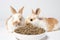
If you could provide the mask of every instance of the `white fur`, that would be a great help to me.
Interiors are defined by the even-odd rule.
[[[18,15],[19,16],[22,17],[22,15],[20,14],[15,14],[8,20],[7,24],[8,26],[8,30],[9,32],[13,32],[16,28],[19,28],[12,24],[14,21],[20,21],[20,23],[21,25],[19,27],[23,25],[24,25],[24,21],[25,19],[23,17],[21,22],[19,19]],[[14,19],[13,20],[13,18],[14,18]]]
[[[45,20],[34,19],[36,20],[33,21],[29,23],[31,23],[36,26],[40,28],[40,27],[46,30],[47,30],[47,24]]]

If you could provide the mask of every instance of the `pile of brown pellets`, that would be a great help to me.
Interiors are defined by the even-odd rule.
[[[35,35],[44,33],[46,31],[44,29],[40,28],[37,27],[32,25],[33,24],[26,24],[25,27],[20,27],[14,30],[16,33],[29,35]]]

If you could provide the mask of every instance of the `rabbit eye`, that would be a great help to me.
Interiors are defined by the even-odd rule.
[[[30,19],[30,21],[33,21],[33,19]]]
[[[23,20],[21,18],[18,20]]]

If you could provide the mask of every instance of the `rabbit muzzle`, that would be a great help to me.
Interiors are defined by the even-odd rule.
[[[20,21],[16,21],[12,23],[14,24],[12,25],[20,25]]]

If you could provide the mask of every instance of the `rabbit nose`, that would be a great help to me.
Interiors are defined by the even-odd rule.
[[[43,20],[43,18],[39,18],[39,20]]]
[[[13,24],[19,24],[20,22],[21,21],[17,21],[13,22]]]

